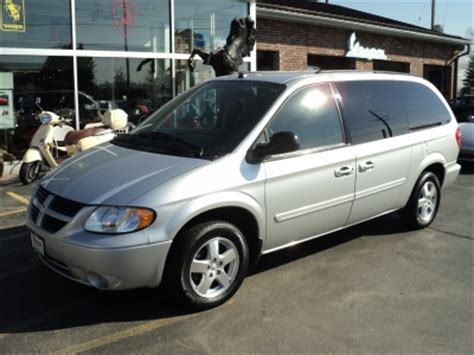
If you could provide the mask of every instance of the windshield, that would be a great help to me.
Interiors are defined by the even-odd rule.
[[[130,134],[117,137],[112,143],[134,149],[174,155],[189,156],[207,159],[215,159],[232,151],[253,128],[259,121],[284,89],[284,85],[265,82],[239,81],[213,81],[195,88],[181,95],[153,114],[141,124]]]

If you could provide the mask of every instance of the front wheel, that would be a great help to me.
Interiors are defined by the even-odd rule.
[[[215,307],[227,301],[239,288],[247,272],[249,261],[248,247],[244,236],[236,226],[224,221],[212,221],[196,225],[182,232],[170,256],[170,261],[167,266],[166,280],[173,289],[187,306],[199,310]]]
[[[26,163],[23,163],[20,169],[19,176],[20,180],[23,184],[27,185],[31,183],[38,178],[39,175],[41,170],[42,162],[41,160],[37,160],[35,161],[30,162]]]
[[[431,224],[434,219],[435,218],[439,208],[441,194],[441,190],[439,180],[435,174],[431,172],[425,172],[420,177],[414,189],[406,206],[402,211],[402,216],[407,224],[414,229],[424,228]]]

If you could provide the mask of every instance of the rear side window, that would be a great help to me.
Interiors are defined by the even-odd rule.
[[[450,121],[451,117],[446,107],[440,99],[431,89],[424,85],[413,82],[398,82],[397,85],[399,86],[401,95],[405,105],[408,117],[410,130],[426,128],[447,123]]]
[[[358,144],[391,137],[407,133],[408,131],[408,124],[405,109],[396,85],[395,81],[350,81],[335,83],[343,100],[344,113],[348,123],[352,144]]]
[[[285,101],[272,120],[267,128],[270,138],[274,133],[288,131],[292,132],[298,136],[301,150],[328,146],[343,143],[343,139],[340,118],[330,87],[324,84],[303,88],[298,91]]]

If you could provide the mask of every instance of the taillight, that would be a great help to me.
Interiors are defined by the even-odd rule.
[[[459,148],[461,147],[461,131],[459,127],[458,127],[456,131],[455,138],[456,138],[456,142]]]

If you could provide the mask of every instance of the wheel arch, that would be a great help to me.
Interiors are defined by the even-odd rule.
[[[166,228],[167,235],[173,240],[171,250],[179,244],[180,232],[197,224],[213,220],[222,220],[233,224],[241,230],[247,242],[249,249],[251,263],[255,263],[260,257],[264,241],[264,234],[265,228],[263,208],[250,196],[239,193],[228,193],[223,194],[207,196],[189,203],[182,207],[168,224]]]
[[[442,187],[445,179],[446,173],[446,169],[445,167],[447,162],[445,158],[441,153],[435,153],[428,156],[424,159],[420,165],[420,168],[418,172],[416,181],[417,181],[424,172],[429,171],[435,174],[440,182],[440,186]]]

